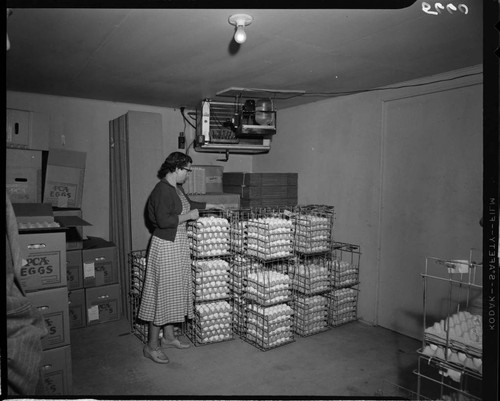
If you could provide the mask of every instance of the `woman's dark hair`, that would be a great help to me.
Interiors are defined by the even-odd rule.
[[[181,168],[185,167],[192,162],[192,158],[190,156],[180,152],[172,152],[165,160],[161,166],[156,176],[160,179],[164,178],[168,172],[174,172],[177,168]]]

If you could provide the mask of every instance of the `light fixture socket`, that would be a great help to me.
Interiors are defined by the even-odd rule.
[[[247,14],[235,14],[230,16],[228,20],[230,24],[234,25],[236,27],[236,31],[234,37],[235,41],[238,43],[244,43],[246,39],[245,26],[250,25],[253,20],[253,17]]]

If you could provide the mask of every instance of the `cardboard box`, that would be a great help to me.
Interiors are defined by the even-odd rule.
[[[84,234],[83,229],[84,226],[90,226],[91,224],[82,219],[82,213],[81,209],[75,208],[63,208],[53,207],[54,220],[60,224],[61,226],[66,228],[66,249],[69,250],[82,249],[83,247]]]
[[[43,384],[44,391],[44,395],[55,396],[63,395],[64,396],[71,394],[72,390],[72,374],[71,349],[69,345],[49,350],[43,351],[42,355],[40,372]]]
[[[42,196],[42,174],[43,162],[42,151],[34,150],[12,149],[7,147],[6,152],[6,190],[12,203],[37,203],[41,202]]]
[[[111,285],[85,289],[87,326],[88,326],[119,320],[121,317],[121,301],[120,288],[119,284],[115,284]]]
[[[88,288],[118,283],[118,264],[117,249],[114,243],[95,237],[91,237],[83,242],[82,258],[83,268],[83,278],[84,288]]]
[[[60,230],[61,228],[59,224],[52,225],[55,221],[53,216],[52,207],[50,204],[38,203],[12,203],[13,208],[19,228],[22,232],[31,232],[42,229],[51,229]]]
[[[80,208],[82,203],[85,170],[86,158],[86,153],[59,149],[49,149],[43,199],[44,203],[50,203],[54,206],[64,208]]]
[[[22,258],[26,260],[27,264],[21,267],[18,273],[21,284],[26,292],[59,287],[66,289],[67,284],[66,261],[66,250],[65,235],[64,231],[59,231],[55,232],[24,233],[20,232],[19,238]]]
[[[77,290],[72,290],[68,291],[68,301],[69,323],[70,329],[82,328],[86,326],[85,297],[85,289],[79,289]]]
[[[42,338],[42,346],[44,350],[62,346],[70,344],[69,320],[68,303],[68,297],[67,288],[61,287],[41,291],[31,292],[26,294],[31,303],[42,313],[48,332],[46,336]]]
[[[83,269],[82,250],[66,250],[66,262],[67,284],[67,288],[70,290],[74,290],[78,289],[83,288]]]
[[[224,189],[225,193],[237,194],[243,199],[258,199],[262,198],[271,199],[282,199],[297,198],[298,194],[298,187],[295,185],[290,185],[286,186],[282,185],[276,186],[242,186],[224,185]]]
[[[223,166],[205,165],[191,165],[192,172],[188,176],[186,181],[182,186],[187,194],[202,194],[223,193]]]
[[[240,196],[237,194],[233,194],[229,193],[229,194],[224,193],[222,194],[215,194],[193,195],[188,195],[191,200],[195,201],[211,203],[218,204],[224,204],[227,209],[239,209],[240,205]]]
[[[229,172],[227,173],[223,173],[223,180],[224,186],[294,186],[298,185],[298,173],[260,173],[238,172]]]
[[[250,208],[248,209],[257,208],[264,208],[268,207],[273,208],[290,207],[297,206],[298,203],[296,198],[272,199],[274,198],[262,198],[258,199],[241,199],[241,208],[245,209]]]
[[[6,108],[6,147],[11,148],[33,149],[42,150],[48,150],[49,140],[49,118],[47,114],[24,110],[12,109]]]

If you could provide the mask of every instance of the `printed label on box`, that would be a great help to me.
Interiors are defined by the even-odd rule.
[[[119,318],[118,314],[119,312],[117,300],[112,299],[105,302],[100,301],[100,303],[92,305],[88,310],[88,314],[89,324],[91,321],[98,320],[104,322],[115,320]]]
[[[64,342],[64,320],[63,311],[49,314],[44,314],[44,318],[48,332],[48,335],[41,340],[45,346],[53,346]]]
[[[61,207],[69,207],[67,206],[76,207],[78,185],[73,183],[55,182],[51,181],[47,183],[48,189],[46,192],[46,199],[43,200],[46,202],[50,202],[54,205]]]
[[[84,262],[84,279],[91,277],[94,278],[95,276],[95,263],[93,262]]]
[[[36,281],[44,285],[62,283],[61,267],[60,269],[61,263],[60,259],[61,255],[59,251],[55,251],[53,252],[49,252],[33,253],[29,254],[26,260],[27,264],[20,268],[20,278],[21,282],[30,281]]]
[[[115,320],[118,318],[118,307],[117,300],[109,300],[108,302],[100,304],[99,307],[99,312],[100,318],[102,321],[106,321]]]
[[[68,289],[75,289],[82,288],[81,277],[81,269],[77,266],[70,266],[72,267],[67,267],[67,283]]]
[[[83,305],[75,305],[77,306],[69,307],[69,313],[70,327],[74,327],[75,328],[80,327],[84,324],[83,313]]]
[[[48,395],[62,395],[64,391],[64,374],[63,370],[59,370],[44,374],[43,380],[45,393]]]
[[[105,284],[106,284],[105,280],[108,275],[107,271],[105,270],[103,266],[97,266],[96,269],[95,282],[95,286],[101,286]]]
[[[99,320],[99,306],[97,305],[92,305],[88,310],[88,321],[91,322],[95,320]]]
[[[9,194],[10,198],[16,201],[26,201],[33,197],[32,196],[30,186],[30,184],[26,183],[7,183],[6,185],[7,193]]]

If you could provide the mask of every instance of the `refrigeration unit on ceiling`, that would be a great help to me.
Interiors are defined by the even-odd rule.
[[[233,97],[232,101],[218,101],[207,99],[202,101],[196,113],[197,118],[195,146],[195,150],[199,152],[226,153],[226,159],[230,153],[241,154],[260,154],[269,152],[271,148],[272,137],[276,134],[276,112],[274,102],[269,96],[273,94],[274,99],[279,91],[236,88],[230,88],[216,94],[220,97]],[[289,91],[285,91],[289,96]]]

